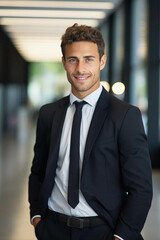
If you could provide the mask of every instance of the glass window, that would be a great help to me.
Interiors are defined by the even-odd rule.
[[[147,81],[146,83],[147,75],[146,68],[141,68],[139,69],[135,69],[131,74],[131,103],[139,107],[140,111],[141,110],[143,122],[144,124],[145,130],[147,133],[147,112],[148,106],[147,89]]]
[[[113,30],[113,59],[112,84],[116,82],[121,82],[122,80],[122,76],[124,57],[124,9],[122,6],[116,13],[114,17]]]
[[[147,133],[147,112],[148,108],[147,81],[147,66],[146,66],[148,50],[147,39],[148,26],[147,15],[147,1],[145,0],[136,0],[134,1],[133,2],[132,11],[131,42],[131,82],[130,87],[131,85],[130,94],[130,102],[134,105],[138,106],[141,110],[144,122],[144,125]]]
[[[159,143],[160,141],[160,109],[158,106],[158,120],[159,120],[158,124],[159,126],[158,125],[159,139]],[[159,78],[159,90],[158,88],[159,97],[158,101],[159,101],[157,105],[160,106],[160,75]],[[159,59],[159,61],[160,61],[160,60]],[[160,69],[160,66],[159,67]],[[160,70],[159,71],[160,73]]]
[[[41,62],[37,63],[36,62],[34,63],[30,63],[29,72],[29,76],[28,93],[29,101],[32,107],[36,109],[39,109],[39,107],[46,103],[48,103],[54,101],[63,96],[68,94],[70,91],[70,85],[67,80],[66,78],[66,74],[63,68],[63,66],[61,62],[52,62],[54,63],[44,62],[46,63]]]
[[[3,121],[3,105],[4,107],[3,100],[3,86],[4,85],[0,84],[0,113],[1,111],[0,118],[0,141],[2,137],[2,133]]]
[[[147,57],[148,48],[147,47],[148,22],[147,19],[147,1],[145,0],[135,0],[134,2],[133,0],[132,17],[133,15],[132,24],[132,45],[131,52],[132,60],[131,58],[132,65],[135,65],[142,64],[146,63]]]
[[[104,23],[100,29],[100,30],[102,33],[105,43],[105,54],[107,55],[107,59],[105,68],[101,71],[101,81],[107,81],[108,83],[109,79],[108,72],[109,67],[108,69],[109,65],[108,55],[109,43],[109,26],[107,21],[106,23]]]

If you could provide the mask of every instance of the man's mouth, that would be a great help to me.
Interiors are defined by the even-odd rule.
[[[89,77],[89,75],[84,75],[86,76],[82,75],[84,76],[75,75],[74,77],[75,77],[77,81],[84,81],[88,79]]]

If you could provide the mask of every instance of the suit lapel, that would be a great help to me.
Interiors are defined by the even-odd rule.
[[[87,160],[89,156],[92,149],[94,143],[102,127],[108,113],[108,112],[109,94],[103,89],[103,90],[97,103],[97,105],[95,109],[89,130],[87,139],[86,144],[84,155],[83,164],[82,174],[83,174],[83,170],[85,166]]]
[[[49,195],[53,187],[56,170],[58,157],[59,151],[60,141],[63,125],[66,113],[67,108],[69,103],[69,99],[68,96],[65,100],[58,105],[54,113],[52,125],[50,143],[50,148],[48,160],[45,177],[42,189],[43,193],[45,190],[45,194],[42,195],[44,196],[46,201],[47,201]]]
[[[50,146],[49,157],[49,162],[52,157],[53,152],[57,152],[57,148],[59,148],[61,132],[62,132],[63,125],[69,101],[70,100],[66,99],[64,104],[62,103],[57,106],[57,110],[56,110],[53,118],[51,134]]]

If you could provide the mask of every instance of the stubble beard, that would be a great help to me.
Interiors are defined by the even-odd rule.
[[[90,90],[91,89],[100,81],[100,75],[96,80],[91,83],[91,85],[86,85],[85,82],[83,83],[84,82],[77,84],[76,85],[72,79],[71,77],[70,79],[68,75],[68,79],[72,87],[72,89],[74,89],[78,92],[83,93]],[[93,77],[91,74],[89,77]],[[81,74],[82,76],[84,75],[82,74]],[[73,77],[74,79],[74,76]]]

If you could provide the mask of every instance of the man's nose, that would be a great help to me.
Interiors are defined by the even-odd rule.
[[[76,66],[76,71],[80,73],[83,73],[85,69],[85,66],[84,61],[79,60]]]

